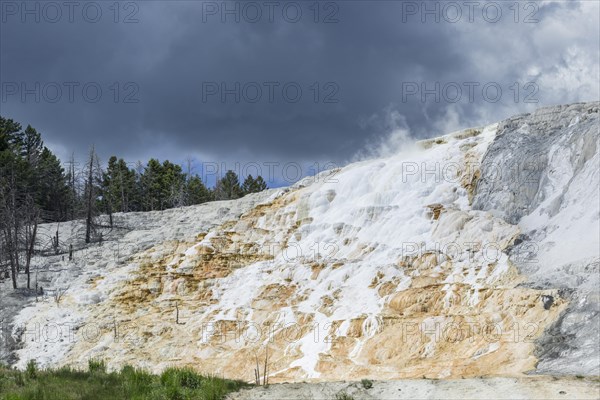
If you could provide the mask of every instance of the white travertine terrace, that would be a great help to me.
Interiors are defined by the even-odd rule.
[[[482,128],[468,130],[413,144],[391,157],[360,162],[301,181],[290,188],[271,190],[235,201],[217,202],[163,212],[118,214],[117,221],[128,230],[110,235],[102,246],[93,247],[70,263],[54,256],[43,259],[43,267],[60,273],[39,271],[48,288],[69,288],[59,306],[49,300],[31,304],[13,318],[13,337],[23,339],[16,365],[22,367],[33,357],[42,365],[85,365],[90,357],[106,358],[113,369],[129,363],[158,371],[170,365],[189,365],[203,372],[253,380],[256,355],[262,360],[268,347],[270,380],[277,381],[472,377],[484,375],[514,376],[537,370],[547,373],[598,374],[598,336],[580,326],[598,324],[599,189],[598,103],[549,108]],[[513,158],[518,168],[529,165],[533,153],[542,155],[538,180],[522,181],[503,162]],[[78,237],[81,221],[60,224],[61,237]],[[544,146],[526,136],[549,133]],[[36,328],[50,325],[54,331],[36,335]],[[46,225],[41,230],[51,235],[57,225]],[[558,335],[570,337],[569,342],[551,340]],[[498,164],[501,175],[488,174]]]

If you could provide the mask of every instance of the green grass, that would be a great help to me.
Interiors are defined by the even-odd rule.
[[[250,385],[243,382],[200,375],[190,368],[168,368],[160,375],[153,375],[144,370],[125,365],[119,372],[107,372],[105,363],[101,360],[90,360],[87,372],[66,367],[52,370],[40,370],[32,360],[25,371],[14,370],[0,365],[0,400],[99,400],[103,399],[116,400],[124,399],[133,400],[221,400],[229,393]]]

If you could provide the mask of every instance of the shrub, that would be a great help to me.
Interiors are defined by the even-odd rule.
[[[162,385],[168,387],[180,387],[192,389],[196,389],[200,388],[203,384],[203,378],[199,375],[191,368],[167,368],[162,372],[160,379]]]
[[[26,372],[27,376],[31,379],[35,379],[37,376],[37,365],[35,360],[29,360],[26,367]]]
[[[162,386],[178,386],[177,372],[177,368],[167,368],[161,373],[160,378],[160,382]]]
[[[183,387],[194,389],[200,388],[202,384],[202,378],[196,372],[189,368],[186,368],[179,370],[179,384]]]
[[[25,381],[21,372],[17,371],[15,375],[15,382],[17,386],[21,387],[25,386]]]
[[[371,389],[373,386],[373,382],[371,380],[367,379],[363,379],[362,378],[361,383],[363,387],[363,388],[367,389]]]
[[[208,377],[205,381],[202,389],[204,394],[204,400],[219,400],[223,398],[227,392],[227,384],[221,379],[217,378],[213,376],[214,377]]]
[[[139,369],[126,365],[120,370],[120,377],[123,381],[123,385],[127,388],[132,390],[132,391],[145,393],[149,391],[155,380],[153,375],[143,369]]]
[[[88,369],[90,373],[105,373],[106,371],[106,365],[103,359],[89,359],[88,362]]]

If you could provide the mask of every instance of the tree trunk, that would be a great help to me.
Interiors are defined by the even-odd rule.
[[[122,175],[123,173],[121,169],[119,171],[120,182],[121,196],[121,212],[126,212],[126,204],[124,186],[123,179]],[[111,222],[111,226],[112,228],[112,224]]]
[[[34,226],[33,231],[29,239],[29,245],[27,250],[26,261],[26,266],[25,271],[27,275],[27,288],[30,289],[30,264],[34,249],[35,239],[36,241],[37,229],[37,215],[34,220]]]
[[[11,271],[12,283],[13,289],[17,289],[16,270],[11,256]]]
[[[72,194],[71,192],[72,197],[71,212],[71,220],[75,220],[75,209],[77,201],[77,195],[75,185],[75,165],[74,156],[72,156],[71,161],[71,186]]]
[[[93,148],[90,155],[89,169],[88,178],[88,187],[86,211],[87,211],[86,222],[86,235],[85,242],[89,244],[91,240],[92,222],[92,212],[93,190],[93,170],[94,152]]]
[[[13,247],[11,227],[7,226],[5,229],[6,247],[8,251],[11,273],[11,276],[13,289],[17,289],[17,271],[15,266],[14,253]]]

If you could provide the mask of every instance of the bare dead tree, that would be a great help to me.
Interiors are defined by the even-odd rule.
[[[98,158],[95,152],[94,146],[93,145],[90,151],[86,174],[87,175],[86,182],[85,204],[86,208],[86,231],[85,242],[90,243],[95,233],[96,226],[95,219],[97,212],[95,203],[98,194],[96,190],[96,186],[99,182],[101,178],[102,172]]]
[[[268,358],[269,360],[268,346],[266,346],[265,351],[265,355],[263,371],[262,382],[263,387],[268,385]],[[255,381],[256,385],[259,386],[261,385],[261,374],[259,362],[258,353],[255,353],[256,368],[254,369]]]
[[[57,225],[55,236],[52,237],[52,247],[54,251],[54,254],[57,255],[60,253],[60,249],[59,232],[59,224],[60,226],[59,222]]]
[[[267,386],[268,382],[268,375],[267,377],[268,371],[268,344],[265,349],[265,358],[263,376],[263,385],[266,386]]]
[[[86,233],[85,242],[90,244],[92,231],[93,204],[92,203],[94,198],[93,177],[94,147],[90,152],[88,171],[86,200]]]
[[[189,183],[191,179],[194,172],[194,166],[193,168],[194,158],[190,157],[189,155],[186,159],[186,179],[185,186],[189,185]],[[188,206],[191,203],[189,197],[187,190],[184,190],[182,194],[184,205]]]
[[[38,224],[38,213],[36,209],[33,209],[32,220],[28,225],[26,231],[26,238],[25,242],[26,246],[26,260],[25,272],[27,275],[27,288],[31,290],[31,276],[30,272],[31,260],[34,253],[34,249],[36,240]],[[33,224],[33,228],[31,228],[31,224]]]
[[[74,220],[75,216],[77,201],[76,177],[75,168],[76,163],[74,153],[72,153],[69,162],[68,160],[69,168],[69,174],[68,172],[69,181],[68,185],[70,193],[71,198],[70,211],[69,209],[70,215],[70,220]]]
[[[119,168],[119,182],[121,198],[121,212],[127,212],[129,207],[128,206],[128,200],[126,200],[125,191],[125,184],[123,178],[123,173],[122,168]],[[112,221],[112,213],[111,216],[111,227],[113,226]]]

